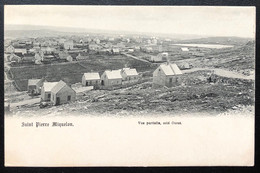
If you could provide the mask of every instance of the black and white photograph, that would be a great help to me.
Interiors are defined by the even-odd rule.
[[[4,93],[5,127],[5,166],[148,166],[254,166],[255,72],[255,37],[256,11],[254,6],[118,6],[73,5],[4,5]]]

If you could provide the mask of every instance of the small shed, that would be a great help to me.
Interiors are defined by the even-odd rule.
[[[54,105],[58,105],[70,102],[71,101],[75,101],[76,99],[76,92],[69,86],[64,82],[61,79],[51,90],[51,101]]]
[[[43,85],[43,83],[45,79],[43,78],[41,79],[29,79],[28,82],[28,93],[32,95],[39,95],[41,92],[41,88]]]
[[[85,86],[95,86],[100,85],[100,81],[101,82],[99,73],[95,73],[91,72],[92,73],[84,73],[82,77],[82,85]]]

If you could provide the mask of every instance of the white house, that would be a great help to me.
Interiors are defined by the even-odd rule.
[[[165,86],[170,87],[175,86],[179,84],[180,84],[181,80],[180,76],[182,73],[178,66],[176,64],[172,64],[166,63],[168,64],[161,64],[153,73],[153,86]]]
[[[57,82],[44,82],[41,90],[41,99],[44,101],[50,101],[51,97],[51,91],[53,87],[57,84],[59,83]]]
[[[120,52],[118,48],[113,48],[112,51],[113,54],[119,54]]]
[[[132,68],[124,68],[121,70],[121,74],[123,81],[128,81],[129,83],[133,82],[137,82],[139,78],[138,74],[135,68],[131,69]]]
[[[183,47],[181,48],[182,52],[189,52],[189,49],[185,47]]]
[[[75,101],[76,99],[76,92],[69,86],[64,82],[61,79],[51,90],[51,101],[54,105],[58,105],[70,102],[71,101]]]
[[[85,86],[95,86],[100,85],[101,81],[99,73],[89,72],[91,73],[84,73],[82,77],[82,85]]]
[[[105,86],[109,86],[120,85],[122,84],[122,79],[121,70],[106,70],[101,76],[101,85]]]

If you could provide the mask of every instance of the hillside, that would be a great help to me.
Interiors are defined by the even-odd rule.
[[[181,43],[185,44],[183,43],[196,44],[215,44],[232,45],[243,45],[253,40],[252,38],[248,38],[232,37],[206,37],[208,38],[204,38],[194,39],[184,40],[177,43]]]
[[[19,109],[19,115],[23,117],[23,111],[27,117],[28,116],[37,114],[47,115],[51,112],[55,112],[55,115],[62,114],[91,115],[107,114],[112,116],[117,115],[138,115],[170,113],[173,115],[180,113],[186,113],[191,114],[195,112],[198,113],[204,113],[214,115],[231,110],[235,110],[239,111],[245,109],[252,113],[252,107],[254,104],[254,82],[251,80],[233,79],[217,77],[217,83],[208,83],[207,79],[209,75],[209,71],[199,71],[183,75],[184,80],[181,86],[170,88],[161,87],[156,89],[152,87],[152,82],[150,81],[130,87],[110,91],[106,90],[93,90],[77,96],[77,101],[71,103],[53,107],[47,107],[40,109],[38,104],[27,107],[23,107]]]

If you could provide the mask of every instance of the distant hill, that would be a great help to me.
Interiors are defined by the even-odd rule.
[[[81,28],[65,27],[47,26],[29,25],[4,25],[4,32],[5,38],[10,38],[33,37],[42,37],[46,36],[48,37],[59,36],[63,35],[66,36],[70,35],[101,34],[105,34],[108,36],[125,35],[132,36],[137,35],[142,36],[149,37],[153,36],[163,38],[169,38],[173,40],[178,41],[178,43],[195,43],[200,44],[198,43],[219,44],[226,44],[241,45],[253,40],[249,38],[231,37],[214,37],[202,35],[184,34],[179,34],[171,33],[173,34],[155,33],[134,32],[128,31],[114,31],[110,30],[90,29]]]
[[[121,35],[127,35],[131,36],[138,35],[149,37],[153,36],[165,38],[169,38],[177,40],[194,39],[205,37],[205,36],[194,35],[190,34],[176,34],[150,33],[139,32],[123,31],[114,31],[110,30],[88,29],[83,28],[63,27],[47,26],[27,25],[5,25],[4,32],[5,30],[5,38],[9,38],[28,37],[51,36],[68,35],[74,34],[74,35],[95,34],[105,34],[109,36]]]
[[[232,37],[206,37],[208,38],[203,38],[187,40],[183,40],[178,43],[185,43],[202,44],[216,44],[233,45],[243,45],[251,41],[253,41],[253,39],[251,38]]]

